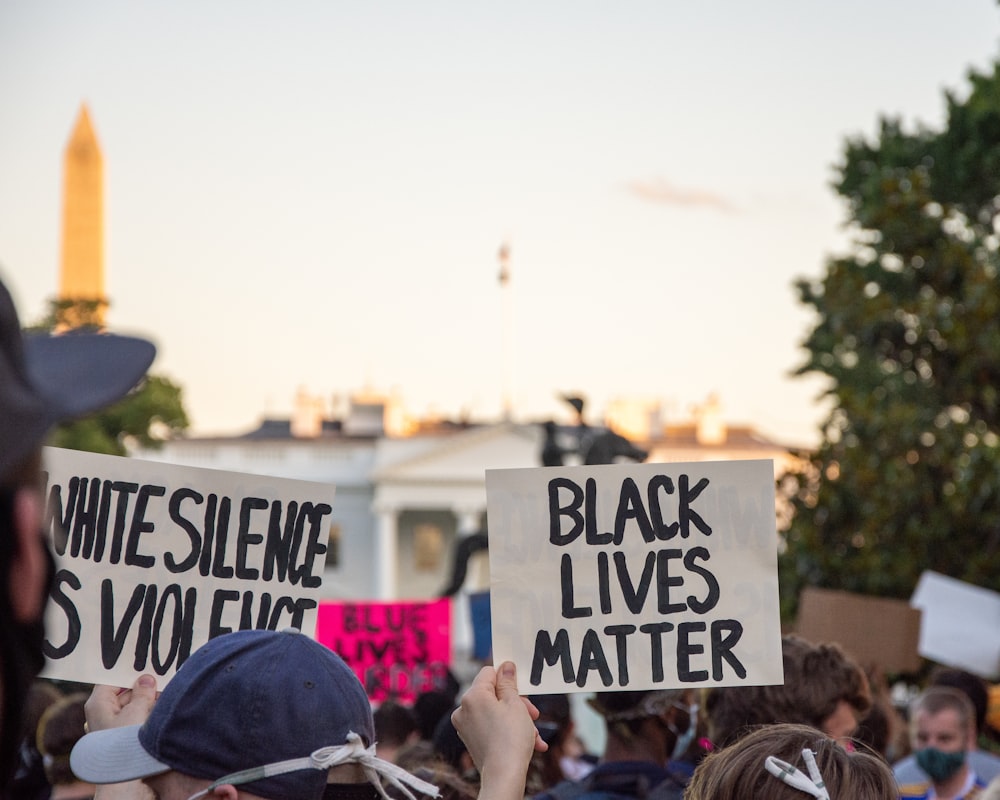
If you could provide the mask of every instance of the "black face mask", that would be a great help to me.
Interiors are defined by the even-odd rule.
[[[44,665],[44,608],[38,619],[27,622],[18,622],[14,620],[9,597],[9,575],[14,555],[13,518],[12,510],[14,489],[2,489],[0,493],[0,615],[0,677],[2,692],[2,723],[0,727],[0,797],[4,793],[17,764],[19,747],[24,734],[22,717],[29,687]],[[48,598],[55,577],[55,560],[47,541],[43,540],[47,571],[43,597]]]

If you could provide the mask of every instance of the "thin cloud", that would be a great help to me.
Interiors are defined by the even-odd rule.
[[[627,191],[635,197],[643,201],[658,204],[693,208],[698,207],[712,208],[729,214],[737,211],[736,207],[725,198],[717,194],[705,190],[677,187],[660,178],[648,181],[633,181],[626,184]]]

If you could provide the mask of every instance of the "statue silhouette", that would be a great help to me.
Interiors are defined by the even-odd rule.
[[[644,461],[648,457],[648,452],[636,446],[624,436],[604,427],[594,428],[588,425],[584,418],[585,399],[577,395],[561,395],[562,399],[575,410],[577,417],[577,424],[572,432],[576,440],[576,448],[564,448],[557,440],[558,426],[551,420],[543,423],[545,434],[540,459],[542,466],[564,466],[566,455],[575,453],[579,455],[583,464],[588,465],[611,464],[622,458],[638,462]]]

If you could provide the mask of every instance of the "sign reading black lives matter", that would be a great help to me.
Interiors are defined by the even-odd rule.
[[[520,690],[526,694],[688,687],[779,684],[783,682],[779,610],[773,465],[771,461],[607,465],[487,471],[491,582],[491,608],[494,664],[511,659],[517,666]]]
[[[295,627],[310,635],[314,634],[328,541],[334,488],[325,484],[178,466],[46,447],[45,526],[56,553],[57,569],[46,619],[46,677],[129,687],[140,672],[156,674],[161,689],[194,650],[209,639],[234,630]]]

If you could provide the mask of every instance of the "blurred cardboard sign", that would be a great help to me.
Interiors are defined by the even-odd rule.
[[[910,600],[911,605],[922,610],[923,616],[919,645],[919,651],[922,656],[948,666],[972,672],[988,680],[995,680],[1000,674],[1000,594],[993,591],[930,571],[924,571]]]
[[[339,654],[352,668],[372,701],[378,703],[391,699],[404,703],[411,703],[424,692],[443,688],[447,681],[451,655],[451,600],[445,598],[429,601],[328,601],[319,603],[315,639]]]
[[[861,595],[847,592],[815,588],[807,588],[801,593],[796,633],[812,642],[836,642],[849,654],[864,666],[874,662],[889,673],[918,671],[921,666],[918,644],[921,626],[921,612],[905,601]]]

